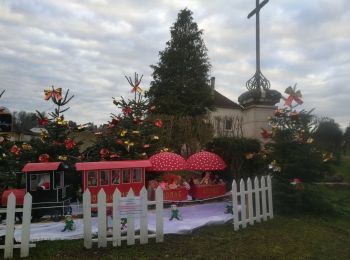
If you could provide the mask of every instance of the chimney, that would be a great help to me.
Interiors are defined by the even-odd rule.
[[[210,85],[213,92],[215,89],[215,77],[211,77],[210,81]]]

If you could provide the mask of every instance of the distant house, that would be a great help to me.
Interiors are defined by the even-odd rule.
[[[243,110],[241,106],[236,103],[215,90],[215,79],[213,76],[211,79],[211,87],[213,92],[214,104],[215,110],[209,113],[209,117],[214,129],[214,136],[233,136],[242,137],[243,135],[242,124],[243,126]]]

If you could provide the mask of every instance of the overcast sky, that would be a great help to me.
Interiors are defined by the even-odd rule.
[[[255,73],[255,18],[247,19],[247,15],[255,6],[255,0],[193,0],[189,1],[179,0],[74,0],[0,0],[0,90],[7,89],[0,101],[0,105],[8,107],[12,111],[52,111],[53,103],[44,101],[42,90],[52,85],[61,87],[65,90],[69,89],[76,96],[70,103],[71,109],[65,114],[67,119],[81,123],[92,122],[96,124],[105,123],[109,118],[109,114],[116,111],[111,97],[120,97],[131,98],[130,88],[123,75],[144,74],[142,88],[147,90],[152,79],[150,65],[158,63],[158,52],[165,48],[165,44],[170,38],[169,29],[175,21],[180,10],[186,7],[193,11],[194,20],[204,32],[204,39],[212,66],[211,75],[216,77],[216,89],[236,103],[239,95],[246,91],[245,82]],[[350,0],[271,0],[261,11],[261,65],[263,74],[271,81],[271,88],[283,92],[287,86],[297,84],[298,89],[302,90],[305,109],[316,108],[315,113],[319,116],[333,117],[343,128],[349,125],[350,117]]]

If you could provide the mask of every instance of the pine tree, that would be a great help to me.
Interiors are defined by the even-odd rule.
[[[127,80],[131,87],[135,98],[126,100],[122,96],[119,101],[113,97],[113,104],[122,112],[117,115],[113,113],[111,115],[111,120],[103,130],[102,132],[97,133],[98,138],[95,145],[89,153],[89,160],[114,160],[137,159],[144,159],[155,153],[158,149],[159,137],[158,133],[163,124],[161,119],[151,117],[152,112],[154,112],[155,107],[150,105],[148,99],[144,97],[143,92],[140,86],[142,78],[142,75],[140,79],[136,73],[133,81],[131,77],[126,77]]]
[[[207,54],[207,49],[202,38],[203,31],[198,29],[197,25],[193,20],[192,13],[189,9],[184,9],[179,12],[177,20],[170,29],[171,35],[171,39],[166,43],[166,47],[164,51],[159,52],[160,60],[157,65],[152,65],[153,73],[153,80],[149,91],[147,94],[150,98],[152,102],[157,108],[157,113],[172,115],[191,115],[189,116],[204,115],[208,109],[212,109],[213,105],[213,100],[210,86],[209,85],[209,71],[211,66]]]

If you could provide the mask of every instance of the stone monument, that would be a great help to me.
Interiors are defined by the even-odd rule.
[[[260,3],[260,0],[256,0],[256,8],[249,13],[247,18],[250,19],[254,14],[256,17],[256,71],[252,78],[247,81],[246,86],[248,90],[238,97],[239,104],[244,107],[243,116],[243,129],[244,137],[261,138],[260,133],[262,128],[268,128],[267,122],[268,122],[267,118],[272,115],[274,110],[276,109],[275,104],[279,102],[281,95],[278,91],[270,89],[270,82],[262,73],[260,67],[260,11],[263,6],[267,4],[269,0],[265,0]]]

